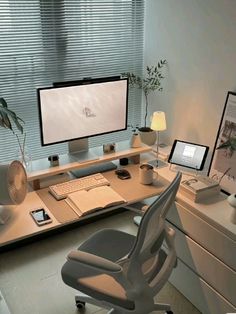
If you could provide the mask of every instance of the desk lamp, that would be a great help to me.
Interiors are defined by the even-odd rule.
[[[159,150],[159,132],[162,131],[166,130],[166,124],[165,113],[162,111],[157,111],[153,113],[151,124],[151,129],[157,132],[157,159],[149,162],[147,162],[155,167],[159,167],[161,166],[161,162],[162,161],[158,160]]]

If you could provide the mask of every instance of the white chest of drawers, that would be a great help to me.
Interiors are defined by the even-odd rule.
[[[236,312],[236,250],[235,241],[220,231],[213,227],[201,218],[195,215],[184,206],[176,202],[176,206],[170,211],[168,217],[169,224],[176,230],[176,247],[178,258],[178,266],[172,274],[170,281],[202,312],[208,314],[218,313],[216,314],[232,313]]]
[[[178,267],[171,273],[170,282],[183,294],[204,314],[215,314],[236,313],[236,226],[230,222],[230,216],[232,209],[226,201],[227,196],[222,194],[214,199],[210,199],[202,204],[195,203],[178,193],[175,205],[170,211],[167,217],[168,224],[176,230],[176,248],[178,259]],[[158,173],[170,181],[176,174],[165,168]]]

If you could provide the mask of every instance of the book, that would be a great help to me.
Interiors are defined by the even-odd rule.
[[[218,186],[215,187],[210,189],[204,190],[200,192],[191,192],[184,190],[180,185],[179,191],[182,195],[197,203],[201,202],[207,199],[217,195],[220,193],[220,187]]]
[[[105,208],[122,204],[126,203],[126,200],[122,197],[115,191],[109,186],[102,186],[87,190],[89,191],[83,190],[77,191],[69,194],[65,201],[78,215],[80,217],[91,213]]]
[[[219,183],[212,179],[208,177],[204,176],[200,176],[195,178],[187,180],[181,182],[180,186],[179,191],[184,195],[195,202],[200,202],[206,199],[207,198],[214,196],[220,193],[220,188]]]
[[[191,179],[185,180],[181,182],[181,186],[185,189],[190,191],[199,192],[205,190],[210,189],[219,185],[219,183],[213,179],[206,176],[198,176],[196,177]]]

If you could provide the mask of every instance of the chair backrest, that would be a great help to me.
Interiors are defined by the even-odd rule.
[[[156,275],[159,273],[161,265],[160,258],[160,251],[164,240],[166,240],[168,228],[165,224],[165,219],[168,211],[174,202],[176,194],[178,190],[181,179],[181,173],[178,173],[175,178],[165,191],[151,204],[145,213],[141,221],[138,231],[135,244],[128,257],[129,262],[127,266],[127,276],[132,285],[141,290],[150,287],[154,296],[160,288],[160,284],[156,280]],[[174,266],[175,260],[171,262]]]

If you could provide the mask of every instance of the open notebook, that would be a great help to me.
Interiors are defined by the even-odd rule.
[[[83,216],[102,209],[113,206],[126,203],[126,200],[122,197],[109,186],[100,186],[87,191],[86,190],[82,190],[69,194],[65,201],[79,216]]]

